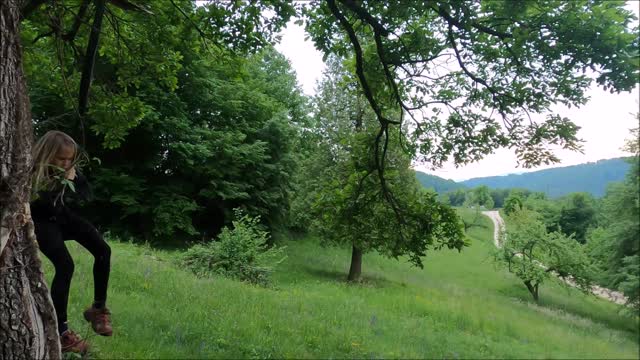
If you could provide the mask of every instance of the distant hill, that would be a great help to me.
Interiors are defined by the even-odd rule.
[[[615,158],[571,166],[543,170],[521,174],[514,174],[503,176],[495,176],[470,179],[459,183],[471,188],[483,185],[496,189],[503,188],[522,188],[546,193],[550,197],[559,197],[574,192],[587,192],[596,197],[603,196],[609,183],[623,180],[630,167],[630,163],[623,158]]]
[[[416,176],[419,182],[426,188],[430,188],[434,189],[438,193],[444,193],[461,188],[466,188],[466,186],[462,184],[449,179],[445,179],[437,176],[431,175],[418,171],[416,171]]]

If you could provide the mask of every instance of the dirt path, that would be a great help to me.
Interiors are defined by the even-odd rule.
[[[498,211],[484,211],[481,213],[489,217],[492,221],[494,225],[494,243],[496,247],[500,248],[500,241],[499,237],[500,233],[500,230],[504,228],[504,222],[500,215]]]
[[[591,291],[594,295],[622,305],[626,303],[626,297],[620,292],[615,291],[595,285],[593,285]],[[494,225],[494,243],[497,248],[501,247],[500,240],[500,231],[505,227],[504,222],[499,213],[500,212],[493,210],[495,211],[483,211],[482,213],[487,216],[491,219]],[[561,279],[567,284],[573,287],[576,287],[576,284],[570,279]],[[545,267],[541,263],[540,266]]]

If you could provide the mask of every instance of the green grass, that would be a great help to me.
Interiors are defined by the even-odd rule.
[[[90,357],[99,358],[464,358],[638,358],[638,321],[618,315],[618,306],[565,287],[556,282],[544,284],[540,291],[541,303],[535,304],[524,286],[514,276],[494,267],[490,253],[492,249],[492,225],[487,217],[481,226],[469,230],[472,246],[460,252],[446,250],[428,253],[423,270],[413,268],[405,261],[390,260],[374,254],[366,254],[363,263],[364,282],[355,286],[344,282],[351,254],[345,249],[320,247],[313,237],[286,241],[288,257],[274,275],[274,287],[266,289],[223,278],[197,279],[174,264],[176,250],[163,251],[126,243],[110,242],[113,250],[109,305],[113,313],[114,337],[108,338],[93,335],[80,313],[91,302],[93,289],[90,255],[74,242],[68,242],[76,263],[69,309],[71,327],[88,338],[93,347]],[[46,260],[46,274],[53,273]]]

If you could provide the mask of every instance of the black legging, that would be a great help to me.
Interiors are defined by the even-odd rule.
[[[87,221],[72,213],[66,212],[65,214],[52,218],[47,221],[34,221],[37,240],[41,251],[54,264],[55,274],[51,286],[51,295],[59,324],[67,322],[67,308],[70,285],[74,269],[74,263],[64,243],[65,240],[75,240],[88,250],[95,258],[93,269],[94,283],[94,301],[106,303],[110,266],[110,248],[94,226]]]

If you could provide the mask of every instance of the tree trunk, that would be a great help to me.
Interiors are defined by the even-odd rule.
[[[352,255],[350,268],[347,281],[354,282],[359,280],[361,275],[362,259],[362,250],[354,245],[353,244],[352,251]],[[364,109],[359,105],[361,105],[359,101],[356,101],[357,108],[357,112],[354,119],[355,131],[359,133],[363,131],[363,125]]]
[[[353,282],[359,280],[361,275],[362,255],[362,250],[354,245],[352,249],[352,255],[350,268],[348,276],[348,281]]]
[[[532,295],[535,301],[538,302],[539,298],[538,291],[538,285],[540,284],[536,283],[535,285],[532,285],[530,281],[525,281],[525,285],[526,285],[529,291]]]
[[[61,358],[56,319],[52,302],[41,268],[33,225],[29,211],[31,146],[33,135],[29,103],[22,68],[21,49],[19,41],[19,0],[1,0],[0,5],[0,359],[28,359]]]

